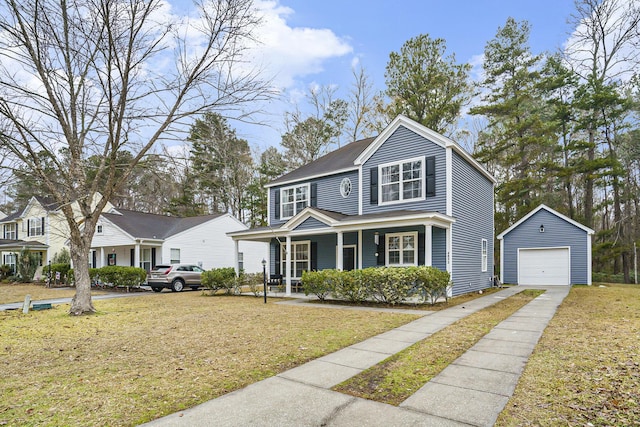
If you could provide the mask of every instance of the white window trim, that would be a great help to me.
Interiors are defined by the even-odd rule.
[[[486,272],[488,268],[488,243],[487,239],[481,239],[481,270],[482,272]]]
[[[28,230],[27,232],[29,237],[38,236],[44,236],[44,230],[42,227],[42,217],[33,217],[28,219]],[[34,224],[37,224],[37,227],[34,227]],[[32,232],[32,230],[35,231],[40,231],[38,232]]]
[[[426,156],[421,156],[387,163],[378,165],[378,205],[381,206],[412,202],[425,200],[426,188],[425,176],[426,170]],[[421,196],[416,198],[406,199],[403,198],[403,194],[402,165],[403,164],[417,161],[421,161]],[[399,191],[399,200],[388,201],[384,202],[382,198],[382,168],[391,166],[396,165],[400,166],[399,177],[399,182],[400,186]]]
[[[280,193],[280,204],[279,208],[280,212],[280,219],[285,220],[289,219],[299,213],[296,209],[295,188],[306,187],[307,201],[306,207],[310,206],[311,193],[310,182],[305,184],[296,185],[285,187],[279,189]],[[293,215],[289,216],[284,216],[283,214],[284,198],[283,194],[285,190],[289,190],[294,188],[294,192],[293,211]]]
[[[411,232],[389,233],[385,234],[385,265],[398,267],[405,266],[418,266],[418,231],[409,231]],[[414,249],[414,259],[413,263],[403,263],[403,254],[402,243],[400,249],[400,264],[391,264],[389,261],[389,239],[392,237],[399,237],[402,239],[403,236],[407,236],[410,235],[414,237],[415,246]]]
[[[295,246],[300,245],[306,245],[307,247],[308,258],[307,263],[307,270],[305,271],[310,271],[311,267],[311,240],[305,240],[303,241],[292,241],[291,244],[291,278],[300,280],[302,277],[294,276],[295,270],[296,272],[295,265],[296,261],[295,256],[296,252],[295,250]],[[286,243],[281,243],[280,255],[280,270],[283,277],[287,277],[286,266]]]
[[[18,227],[16,223],[6,223],[4,229],[4,239],[11,240],[16,240],[17,238],[17,233]],[[9,237],[11,235],[14,237]],[[11,230],[9,229],[12,228]]]
[[[103,235],[104,231],[104,226],[101,224],[97,224],[96,227],[96,234],[99,235]]]

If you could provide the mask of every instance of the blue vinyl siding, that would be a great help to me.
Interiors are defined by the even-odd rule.
[[[440,269],[441,270],[446,271],[446,230],[436,227],[432,227],[432,265]]]
[[[308,218],[295,228],[297,229],[295,230],[305,230],[323,228],[329,227],[326,224],[320,221],[315,218]]]
[[[453,151],[452,156],[453,179],[452,198],[452,213],[456,221],[452,226],[452,265],[453,295],[457,295],[486,288],[492,285],[490,279],[493,275],[494,219],[494,189],[492,183],[457,153]],[[488,249],[487,272],[482,272],[482,260],[481,251],[482,239],[487,239]]]
[[[436,211],[445,214],[446,202],[445,149],[439,145],[403,127],[399,127],[378,149],[365,163],[362,170],[363,214],[403,209]],[[436,196],[424,200],[379,206],[370,204],[370,184],[371,180],[370,169],[382,164],[418,157],[429,157],[435,155],[436,179]]]
[[[344,173],[333,175],[316,179],[310,182],[317,183],[317,208],[337,212],[348,215],[358,215],[358,171],[352,171]],[[275,219],[275,213],[277,208],[275,202],[275,191],[279,192],[281,188],[304,184],[304,182],[293,184],[287,184],[282,186],[270,188],[270,205],[269,209],[270,221],[271,226],[279,226],[288,220]],[[340,183],[345,178],[349,178],[351,182],[351,192],[346,198],[341,195],[340,190]]]
[[[586,231],[545,210],[541,209],[529,218],[503,237],[504,270],[502,277],[504,282],[514,284],[518,282],[517,260],[518,254],[518,248],[537,248],[570,247],[570,261],[571,265],[570,278],[571,284],[588,284],[588,266],[587,241],[588,235]],[[540,225],[544,225],[545,233],[539,233]]]

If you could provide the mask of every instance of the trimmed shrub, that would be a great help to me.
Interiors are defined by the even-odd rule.
[[[330,270],[324,270],[320,271],[304,271],[301,279],[303,288],[305,295],[314,294],[319,300],[324,301],[329,294],[333,292],[332,285],[332,281],[328,280],[329,275],[331,275]]]
[[[333,296],[339,299],[343,299],[348,301],[357,303],[365,301],[368,298],[369,294],[367,287],[362,277],[362,270],[340,271],[333,270],[330,280],[333,282],[331,286]]]
[[[450,285],[450,277],[449,273],[430,266],[426,267],[416,267],[413,272],[415,280],[415,290],[418,295],[421,296],[422,300],[432,305],[436,303],[440,297],[444,297],[447,302],[448,298],[447,292]]]
[[[147,274],[146,270],[138,267],[118,266],[106,266],[96,269],[89,269],[90,280],[93,282],[98,280],[107,286],[114,287],[138,287],[146,281]]]
[[[236,275],[234,267],[227,267],[225,268],[216,268],[203,272],[201,276],[201,282],[204,287],[209,290],[211,295],[215,294],[219,290],[224,289],[226,294],[230,295],[234,293],[236,288]]]

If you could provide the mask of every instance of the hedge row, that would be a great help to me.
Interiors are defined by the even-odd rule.
[[[312,294],[317,296],[320,300],[325,300],[328,296],[353,302],[360,302],[371,300],[393,305],[417,297],[420,301],[435,304],[440,297],[447,299],[447,290],[451,285],[449,273],[430,266],[420,266],[418,267],[398,267],[368,268],[360,270],[342,271],[329,269],[325,270],[304,272],[302,276],[302,285],[306,295]]]
[[[99,283],[108,287],[138,287],[145,283],[147,275],[146,269],[136,267],[120,266],[105,266],[100,268],[90,268],[89,273],[90,279],[92,283]],[[74,270],[69,270],[67,275],[70,281],[72,281],[74,276]]]

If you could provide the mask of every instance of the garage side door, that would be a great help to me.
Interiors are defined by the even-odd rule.
[[[569,285],[570,277],[570,263],[569,248],[546,248],[542,249],[519,249],[518,282],[521,285]]]

